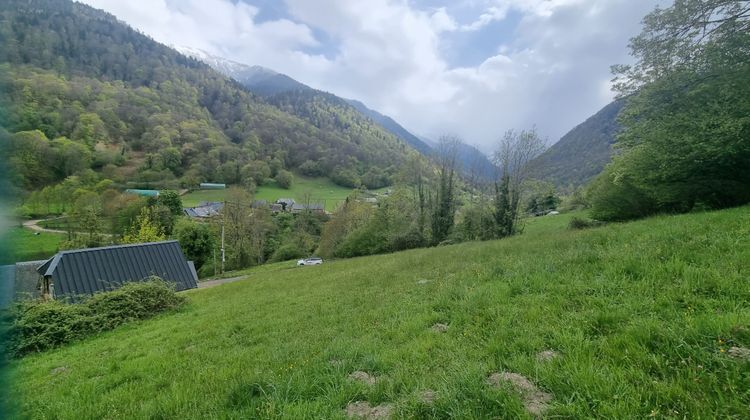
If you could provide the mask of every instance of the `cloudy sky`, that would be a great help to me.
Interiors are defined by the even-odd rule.
[[[239,62],[269,67],[311,86],[349,98],[359,99],[370,107],[394,118],[413,133],[435,138],[444,133],[460,135],[465,141],[489,152],[505,129],[535,127],[552,142],[612,100],[609,65],[629,62],[627,42],[640,31],[640,19],[657,5],[668,6],[669,0],[271,0],[86,0],[82,2],[105,10],[164,44],[195,47]]]

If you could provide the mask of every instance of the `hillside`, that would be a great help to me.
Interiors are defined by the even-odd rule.
[[[251,66],[213,55],[205,51],[198,49],[185,46],[176,46],[175,49],[185,55],[202,61],[221,73],[234,79],[255,93],[262,96],[267,96],[292,90],[309,90],[311,88],[295,80],[288,76],[267,68],[255,65]]]
[[[274,103],[278,102],[278,98],[293,95],[297,97],[297,103],[302,99],[311,102],[326,102],[330,106],[341,109],[341,112],[352,114],[347,108],[346,104],[350,105],[363,116],[368,118],[378,126],[404,141],[413,148],[423,154],[429,156],[432,152],[432,148],[416,136],[409,132],[393,119],[369,108],[362,102],[350,99],[343,99],[335,95],[312,88],[285,75],[261,66],[250,66],[210,54],[202,50],[186,47],[176,47],[180,52],[209,64],[214,69],[236,80],[255,93],[268,98]],[[302,104],[287,109],[293,112],[300,111],[300,116],[307,119],[309,115],[309,110],[302,110]],[[305,104],[304,108],[309,108],[315,104]]]
[[[604,167],[612,158],[612,148],[618,128],[617,117],[624,104],[623,100],[611,103],[566,134],[556,143],[531,163],[534,177],[546,180],[562,187],[583,185],[601,172]]]
[[[432,153],[432,149],[429,145],[407,130],[391,118],[369,108],[363,103],[359,101],[351,99],[345,100],[361,113],[369,118],[393,134],[397,136],[406,142],[416,150],[425,155],[429,155]]]
[[[12,362],[11,400],[17,405],[19,417],[93,418],[277,417],[292,418],[338,418],[353,402],[362,401],[389,411],[395,418],[447,418],[528,417],[527,408],[547,409],[548,416],[567,418],[648,418],[746,418],[750,416],[748,361],[742,361],[732,347],[750,347],[750,290],[746,287],[750,261],[750,208],[744,207],[724,211],[655,218],[582,231],[567,230],[568,216],[536,218],[530,221],[523,236],[493,242],[478,242],[330,262],[318,267],[295,268],[289,263],[264,266],[249,272],[247,280],[189,293],[189,306],[182,311],[126,326],[79,343]],[[517,383],[527,378],[535,392],[517,393],[509,385],[491,386],[495,372],[512,372]]]
[[[2,144],[10,146],[11,164],[20,177],[15,181],[26,189],[37,189],[89,168],[96,170],[115,180],[148,183],[194,184],[201,181],[240,182],[243,166],[255,160],[266,161],[274,169],[294,169],[309,161],[318,164],[322,171],[347,173],[355,177],[387,179],[408,151],[404,143],[392,136],[374,135],[368,127],[350,132],[317,127],[298,117],[281,111],[201,62],[183,55],[135,31],[112,16],[84,5],[67,1],[33,1],[9,0],[0,5],[0,31],[4,44],[0,54],[0,124],[11,134],[11,140]],[[56,160],[63,155],[76,157],[73,161]]]

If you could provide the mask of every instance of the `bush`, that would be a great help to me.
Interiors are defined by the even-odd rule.
[[[574,217],[569,223],[569,229],[579,230],[594,227],[600,226],[604,223],[598,221],[592,220],[588,220],[577,217]]]
[[[305,252],[295,243],[288,243],[290,244],[285,244],[276,249],[270,258],[270,262],[278,262],[291,260],[303,257],[305,256]]]
[[[11,330],[11,350],[16,356],[43,351],[115,328],[130,321],[148,318],[162,312],[180,307],[185,301],[184,296],[177,295],[171,285],[156,277],[152,277],[149,281],[129,283],[114,291],[99,293],[76,304],[53,301],[20,302],[15,308],[14,321]]]
[[[624,159],[618,159],[608,165],[605,169],[590,185],[588,189],[588,195],[591,208],[591,215],[596,219],[608,221],[621,221],[642,218],[657,211],[656,203],[647,193],[635,185],[632,178],[623,167]]]
[[[285,189],[289,189],[292,185],[293,181],[293,175],[291,172],[284,170],[280,170],[276,176],[275,180],[279,186]]]

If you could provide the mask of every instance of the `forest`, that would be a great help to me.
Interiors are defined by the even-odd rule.
[[[315,162],[321,172],[341,174],[342,183],[378,187],[389,183],[395,168],[411,151],[406,144],[393,136],[380,134],[354,120],[347,122],[346,130],[325,126],[317,127],[266,102],[248,91],[238,83],[217,73],[205,65],[156,42],[105,13],[81,4],[61,1],[8,1],[0,8],[0,58],[2,78],[0,82],[0,125],[14,141],[2,143],[17,179],[14,183],[30,191],[62,180],[85,165],[120,183],[118,176],[140,184],[156,184],[161,188],[189,187],[205,181],[232,183],[243,182],[242,169],[252,161],[265,161],[272,169],[274,177],[280,169],[292,170],[308,162]],[[70,168],[58,168],[35,176],[26,165],[32,160],[45,162],[44,149],[33,141],[55,143],[54,149],[77,148],[83,156]],[[44,136],[27,133],[38,129]]]

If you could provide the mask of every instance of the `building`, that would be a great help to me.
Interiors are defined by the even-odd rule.
[[[80,295],[91,295],[98,292],[116,290],[125,283],[142,281],[152,276],[157,276],[174,285],[177,291],[196,288],[198,279],[193,263],[186,259],[178,242],[173,240],[158,242],[64,251],[60,252],[37,268],[37,273],[41,276],[40,283],[41,294],[47,298],[69,297],[74,298]]]
[[[201,202],[198,206],[194,207],[183,208],[183,211],[186,216],[193,218],[208,218],[220,215],[221,211],[224,206],[224,202]]]
[[[147,197],[157,197],[161,194],[158,190],[136,189],[126,189],[125,192],[126,194],[130,194],[142,196]]]
[[[284,211],[291,211],[296,201],[290,198],[278,198],[275,203],[281,205]]]
[[[303,211],[308,210],[314,213],[320,214],[325,213],[325,209],[323,203],[318,203],[302,204],[296,203],[298,204],[293,204],[291,209],[292,213],[299,213]]]
[[[209,189],[226,189],[226,184],[220,183],[200,183],[200,189],[204,190]]]

